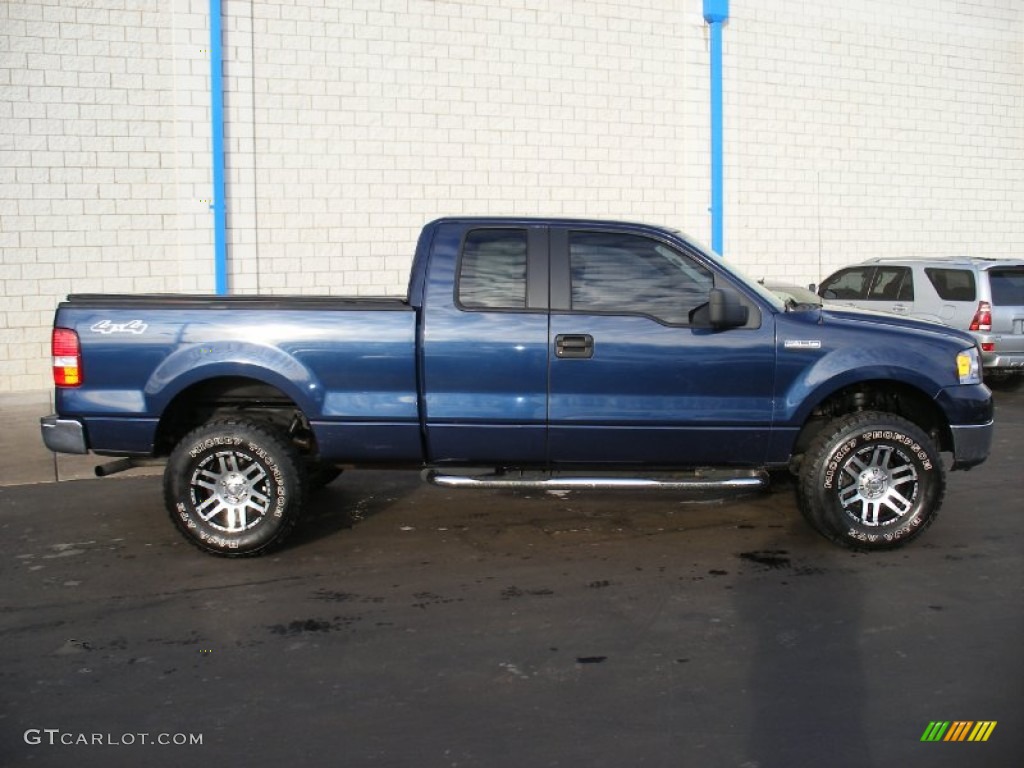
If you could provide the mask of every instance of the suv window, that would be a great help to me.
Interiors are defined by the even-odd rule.
[[[823,298],[844,301],[914,301],[914,289],[911,269],[906,266],[859,266],[842,270],[822,283],[818,292]]]
[[[996,268],[989,270],[989,275],[993,305],[1002,306],[1024,306],[1024,268],[1019,267],[1011,268]]]
[[[866,298],[868,279],[874,267],[861,267],[842,270],[831,278],[824,281],[820,287],[819,293],[823,298],[839,300],[860,300]]]
[[[913,301],[914,295],[911,269],[907,267],[889,266],[878,266],[875,271],[867,296],[867,300],[887,301]]]
[[[925,273],[941,299],[948,301],[963,301],[972,302],[976,300],[977,294],[974,273],[970,270],[956,269],[926,268]]]
[[[629,234],[597,232],[571,232],[569,238],[572,310],[578,311],[643,314],[668,324],[686,325],[691,310],[706,302],[713,283],[713,275],[709,270],[668,246],[653,239]]]
[[[527,234],[525,230],[503,229],[470,230],[464,242],[458,280],[458,301],[461,306],[472,309],[524,309],[526,305],[527,245]]]

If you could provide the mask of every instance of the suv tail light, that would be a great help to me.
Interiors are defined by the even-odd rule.
[[[980,301],[976,312],[971,322],[969,329],[971,331],[990,332],[992,328],[991,307],[990,303],[985,301]]]
[[[77,333],[71,329],[61,328],[55,328],[52,333],[53,376],[55,385],[59,387],[78,387],[82,384],[81,367],[81,353],[79,339]]]

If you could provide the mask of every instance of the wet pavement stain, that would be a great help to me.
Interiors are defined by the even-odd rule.
[[[818,567],[805,566],[794,569],[795,576],[811,576],[822,575],[828,572],[826,569]]]
[[[273,634],[281,636],[294,636],[309,633],[327,633],[344,628],[360,620],[362,617],[347,617],[335,616],[332,621],[312,618],[292,621],[287,624],[280,624],[270,625],[266,628]]]
[[[549,596],[554,595],[554,591],[546,588],[530,590],[522,590],[514,586],[510,586],[501,591],[501,600],[508,600],[528,596]]]
[[[429,606],[450,604],[463,602],[465,598],[447,598],[431,592],[415,592],[413,596],[418,602],[412,604],[413,608],[425,609]]]
[[[379,604],[385,602],[385,598],[379,597],[362,596],[357,594],[341,591],[334,591],[325,589],[321,589],[311,594],[311,599],[326,602],[334,602],[338,603],[347,602],[355,602],[363,604]]]
[[[791,565],[791,561],[786,550],[758,550],[760,551],[743,552],[738,555],[739,558],[765,566],[772,569],[787,568]]]

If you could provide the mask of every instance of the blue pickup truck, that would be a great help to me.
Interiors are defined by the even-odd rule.
[[[943,326],[891,316],[783,302],[677,231],[633,223],[515,218],[447,218],[427,224],[419,238],[407,298],[72,295],[57,308],[53,338],[56,413],[41,420],[42,439],[52,451],[120,457],[96,471],[103,475],[153,460],[166,462],[163,486],[168,512],[181,533],[205,552],[229,556],[257,555],[281,544],[296,524],[308,494],[349,467],[419,468],[431,482],[450,487],[745,489],[763,487],[773,474],[792,473],[800,512],[817,531],[838,544],[859,549],[887,549],[914,539],[935,519],[945,493],[946,467],[965,470],[987,459],[993,430],[993,407],[973,337]]]

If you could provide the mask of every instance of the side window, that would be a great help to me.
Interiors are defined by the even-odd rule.
[[[972,302],[976,300],[976,286],[974,274],[971,270],[955,269],[926,268],[925,273],[941,299],[947,301],[968,301]]]
[[[1016,267],[990,269],[989,274],[993,306],[1012,306],[1019,307],[1024,306],[1024,268]]]
[[[876,271],[866,298],[870,300],[881,301],[912,301],[914,297],[911,270],[906,267],[879,266]]]
[[[820,287],[819,293],[823,298],[838,300],[863,300],[867,293],[868,279],[874,268],[870,267],[863,267],[844,270],[825,280]]]
[[[572,232],[569,237],[572,307],[573,311],[644,314],[669,324],[686,325],[691,310],[707,301],[709,292],[713,285],[713,275],[709,270],[673,249],[655,240],[631,234],[595,232]]]
[[[460,306],[470,309],[524,309],[526,305],[527,265],[527,234],[525,230],[505,229],[483,229],[470,231],[465,238],[459,271],[457,295]]]

